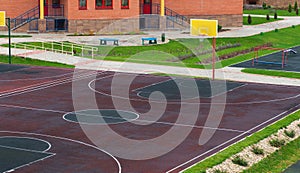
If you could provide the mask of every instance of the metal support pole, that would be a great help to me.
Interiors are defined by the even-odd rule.
[[[216,39],[214,36],[212,39],[212,45],[213,43],[212,48],[212,80],[216,79],[215,78],[215,69],[216,55],[216,51],[215,53],[216,49]]]
[[[12,63],[11,48],[11,19],[10,18],[6,18],[7,20],[8,33],[9,43],[9,58],[8,63],[11,64]]]

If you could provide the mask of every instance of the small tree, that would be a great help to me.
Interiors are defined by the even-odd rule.
[[[274,19],[276,20],[278,17],[276,10],[274,14]]]
[[[270,17],[268,13],[266,16],[266,20],[270,20]]]
[[[252,23],[252,19],[250,13],[248,16],[248,24],[251,24]]]
[[[295,12],[298,8],[298,4],[296,0],[294,6],[294,10]]]
[[[299,9],[296,9],[296,14],[298,17],[299,13]]]
[[[290,3],[288,7],[288,12],[291,13],[292,11],[292,5]]]

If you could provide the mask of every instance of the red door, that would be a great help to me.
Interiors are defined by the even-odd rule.
[[[144,0],[143,9],[143,13],[146,14],[151,14],[152,12],[151,13],[152,0]]]
[[[44,0],[44,16],[48,16],[48,0]]]

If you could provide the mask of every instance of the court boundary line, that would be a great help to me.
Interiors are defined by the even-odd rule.
[[[118,173],[120,173],[122,172],[122,168],[120,163],[118,159],[114,156],[108,152],[98,147],[91,144],[86,143],[78,140],[76,140],[69,138],[57,136],[45,134],[33,133],[33,132],[15,131],[5,131],[0,130],[0,133],[5,133],[20,134],[25,135],[40,136],[48,138],[50,138],[62,140],[72,142],[89,147],[102,152],[109,156],[114,160],[115,160],[115,164],[116,163],[119,170]]]
[[[213,151],[235,140],[235,139],[239,138],[248,133],[248,135],[252,131],[269,122],[272,121],[294,109],[297,107],[299,107],[300,104],[297,105],[273,117],[257,125],[241,134],[232,138],[217,146],[195,157],[173,168],[167,171],[166,173],[170,173],[175,170],[178,169],[183,166],[188,164],[188,163],[192,162],[201,157],[204,155],[208,154],[208,153]],[[221,150],[220,150],[212,155],[209,156],[202,160],[197,162],[198,163],[193,164],[190,166],[179,171],[179,173],[184,173],[182,172],[194,166],[200,162],[205,160],[216,154],[237,143],[243,140],[244,140],[244,138],[243,138],[239,140]],[[268,125],[271,125],[281,120],[287,116],[285,116],[281,118],[270,124]],[[296,109],[296,110],[290,113],[291,114],[292,114],[298,111],[300,109]],[[265,128],[265,127],[257,131],[258,132]]]
[[[125,112],[129,113],[133,113],[137,117],[133,119],[129,119],[120,117],[116,117],[102,116],[103,115],[99,116],[90,114],[85,114],[79,113],[78,115],[88,116],[93,117],[99,117],[113,119],[127,120],[123,122],[109,123],[83,123],[70,120],[65,118],[65,116],[69,114],[70,113],[75,113],[76,115],[74,116],[77,116],[77,114],[76,111],[69,112],[64,114],[62,117],[65,121],[77,124],[90,125],[106,125],[104,124],[109,125],[120,124],[130,122],[137,120],[140,116],[138,113],[130,111],[124,110],[108,109],[85,109],[81,111],[90,110],[113,110]]]
[[[17,138],[32,139],[37,141],[41,141],[48,144],[48,148],[45,150],[40,152],[46,152],[51,149],[52,146],[51,143],[45,140],[37,138],[29,137],[15,136],[0,136],[0,140],[2,138]],[[37,149],[36,151],[38,151]]]
[[[243,131],[232,129],[220,128],[216,128],[204,126],[198,126],[186,124],[178,124],[166,122],[153,121],[147,120],[142,120],[136,119],[131,121],[149,122],[147,123],[152,122],[158,124],[173,125],[182,126],[198,128],[198,129],[201,128],[213,129],[222,131],[226,131],[242,133]],[[38,108],[28,107],[12,105],[4,104],[0,104],[0,107],[14,108],[30,110],[35,111],[42,111],[47,112],[58,113],[65,114],[70,113],[70,111],[66,111],[42,109]],[[89,125],[102,125],[100,124],[86,124]],[[79,124],[80,123],[74,122],[70,122],[73,123]],[[136,114],[140,115],[137,113],[136,113]],[[66,121],[68,122],[67,119]],[[130,120],[129,122],[131,122]]]
[[[168,101],[168,104],[179,104],[177,103],[186,104],[200,104],[207,105],[205,104],[215,105],[219,105],[223,104],[230,105],[241,105],[256,104],[269,103],[273,102],[284,101],[294,99],[300,97],[300,94],[296,95],[295,95],[283,98],[279,98],[268,100],[249,101],[247,102],[239,102],[233,103],[235,102],[216,103],[207,103],[203,102],[199,103],[187,102],[182,102]],[[113,97],[125,100],[141,101],[145,102],[149,102],[149,98],[148,100],[142,99],[127,98],[119,96],[113,95],[106,93],[97,90],[91,86],[97,79],[93,79],[88,83],[88,87],[94,92],[103,95]],[[161,101],[155,100],[151,100],[151,102],[157,103],[161,103]],[[249,83],[247,83],[247,86],[249,86]],[[273,85],[275,86],[280,86],[278,85]],[[267,85],[265,84],[260,84],[263,85]],[[110,77],[112,76],[108,76],[106,77]],[[255,84],[257,83],[252,83]],[[272,85],[274,84],[270,84]]]
[[[4,171],[4,173],[8,173],[13,172],[16,170],[26,166],[28,166],[32,164],[34,164],[40,161],[42,161],[51,157],[55,156],[57,154],[54,154],[50,155],[46,157],[44,157],[40,159],[38,159],[34,161],[30,162],[26,164],[21,165],[12,169],[11,169]]]

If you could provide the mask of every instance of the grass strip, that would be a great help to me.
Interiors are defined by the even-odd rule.
[[[275,133],[280,129],[287,126],[293,122],[294,121],[300,119],[300,111],[291,114],[271,125],[266,127],[260,131],[259,131],[239,142],[230,146],[224,150],[216,154],[197,164],[184,172],[187,173],[205,173],[206,169],[210,168],[221,163],[232,156],[233,155],[238,153],[244,149],[245,148],[256,143],[265,138]]]
[[[27,58],[18,57],[14,56],[12,56],[12,64],[26,65],[41,66],[52,67],[69,68],[74,68],[74,66],[72,65],[63,64],[61,63],[51,62],[39,60]],[[0,63],[8,63],[8,56],[4,55],[0,55]]]
[[[259,69],[245,68],[247,69],[243,69],[242,72],[246,73],[255,74],[265,75],[272,76],[282,77],[291,78],[300,79],[300,73],[294,72],[287,72],[283,71],[269,70]]]
[[[276,18],[278,19],[270,18],[268,21],[266,18],[262,17],[253,17],[251,16],[252,21],[251,24],[248,23],[248,18],[247,16],[243,16],[243,25],[256,25],[261,24],[273,22],[280,20],[284,20],[281,18]]]
[[[291,165],[298,161],[300,157],[300,149],[299,151],[300,145],[300,138],[295,139],[297,140],[292,141],[286,145],[281,147],[280,149],[270,155],[269,156],[258,163],[253,165],[252,167],[242,172],[247,173],[257,173],[255,172],[264,173],[281,173]]]

